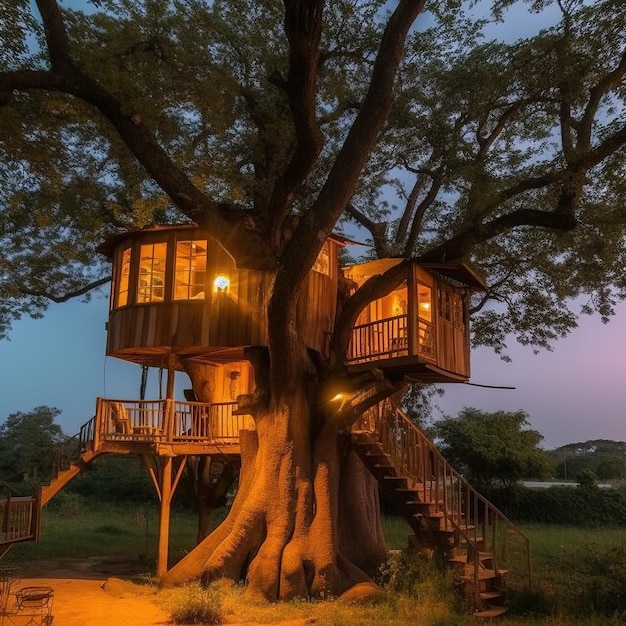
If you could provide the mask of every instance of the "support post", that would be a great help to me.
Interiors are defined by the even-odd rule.
[[[157,577],[162,577],[166,574],[168,567],[168,551],[171,501],[172,497],[172,473],[173,457],[167,456],[162,458],[162,469],[161,474],[160,497],[159,524],[158,533],[158,544],[156,570]]]
[[[172,353],[168,354],[167,367],[167,374],[166,393],[165,412],[163,428],[166,440],[167,441],[171,441],[174,435],[175,427],[174,421],[175,415],[174,397],[175,381],[175,373],[176,355]]]

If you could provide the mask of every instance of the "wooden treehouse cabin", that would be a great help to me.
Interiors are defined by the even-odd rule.
[[[153,227],[114,235],[99,249],[112,263],[112,281],[106,355],[143,365],[168,370],[166,399],[97,399],[96,414],[80,431],[80,459],[41,490],[42,507],[94,458],[104,453],[135,454],[155,460],[159,470],[149,469],[161,503],[156,575],[166,573],[170,503],[188,456],[239,454],[239,431],[254,428],[253,419],[238,411],[237,396],[254,391],[254,374],[246,355],[247,348],[267,345],[266,304],[271,278],[267,271],[238,269],[224,249],[194,224]],[[502,596],[484,581],[502,580],[503,574],[495,559],[483,556],[500,550],[495,537],[511,523],[477,495],[447,464],[429,441],[387,402],[353,428],[353,446],[384,489],[391,490],[414,531],[417,545],[443,537],[456,552],[452,558],[463,562],[462,577],[470,582],[479,612],[490,614],[486,604]],[[464,263],[422,264],[415,262],[406,263],[406,276],[399,288],[366,306],[354,327],[346,363],[354,374],[372,368],[384,369],[390,377],[427,382],[466,382],[470,375],[468,310],[471,291],[485,287],[476,274]],[[340,274],[338,251],[348,240],[332,235],[326,242],[306,280],[298,305],[298,323],[306,346],[325,356],[335,316]],[[355,290],[371,277],[402,261],[388,258],[343,268],[343,274]],[[175,372],[188,372],[194,389],[184,401],[173,397]],[[405,440],[398,437],[398,429],[412,436]],[[193,378],[199,367],[203,376]]]
[[[465,263],[421,264],[416,262],[407,265],[405,281],[388,295],[372,302],[362,311],[354,328],[347,360],[353,372],[375,366],[397,375],[421,382],[468,382],[470,375],[469,297],[472,289],[484,290],[484,283]],[[357,289],[369,278],[383,272],[400,263],[403,259],[383,259],[344,268],[344,275]]]

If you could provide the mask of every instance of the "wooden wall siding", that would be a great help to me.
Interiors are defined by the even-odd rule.
[[[128,237],[117,240],[112,256],[117,266],[121,263],[123,251],[131,246],[132,252],[129,282],[129,305],[111,309],[108,326],[107,355],[124,357],[131,349],[137,362],[142,351],[153,356],[153,349],[177,351],[188,348],[197,348],[196,353],[222,348],[267,345],[266,300],[268,296],[272,275],[266,272],[236,268],[231,257],[217,244],[209,244],[204,299],[173,300],[174,263],[173,259],[177,241],[198,240],[204,237],[199,229],[175,228],[170,231],[163,229],[155,231],[130,233]],[[312,270],[306,280],[298,306],[298,320],[306,345],[321,352],[327,349],[329,333],[334,322],[338,276],[337,259],[338,243],[329,239],[326,245],[328,252],[328,274]],[[163,301],[136,304],[139,271],[139,250],[143,244],[165,242],[168,252]],[[224,292],[217,292],[213,285],[216,276],[225,276],[231,283]],[[114,275],[119,278],[119,268],[114,266]],[[116,288],[114,284],[111,291],[114,298]]]
[[[311,271],[305,280],[298,305],[297,316],[297,322],[304,344],[326,356],[329,340],[334,323],[337,293],[337,271],[332,275],[326,275],[316,271]]]

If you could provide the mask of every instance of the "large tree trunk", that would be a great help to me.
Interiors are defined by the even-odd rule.
[[[255,413],[256,431],[243,431],[241,438],[242,467],[239,489],[228,518],[201,545],[170,570],[163,580],[167,584],[181,583],[202,576],[204,581],[225,577],[236,581],[245,580],[249,595],[271,600],[301,597],[336,597],[357,583],[370,580],[366,570],[373,573],[385,554],[375,484],[367,476],[366,471],[333,420],[325,411],[307,385],[301,384],[285,393],[278,392],[269,407]]]

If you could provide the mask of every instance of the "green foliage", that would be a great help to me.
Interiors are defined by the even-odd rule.
[[[467,474],[468,479],[480,486],[490,486],[496,481],[508,488],[525,478],[542,478],[548,476],[550,472],[549,463],[539,445],[543,437],[536,431],[529,428],[528,417],[524,411],[510,412],[501,411],[490,413],[471,408],[464,408],[457,418],[447,417],[433,424],[433,432],[440,445],[441,451],[457,470]]]
[[[584,487],[552,487],[545,489],[533,489],[518,487],[506,493],[490,491],[488,497],[510,517],[519,522],[533,522],[546,524],[569,525],[585,528],[599,528],[609,526],[626,526],[626,496],[622,491],[611,489],[600,489],[591,484]]]
[[[43,79],[54,77],[41,19],[34,4],[20,0],[7,8],[0,23],[0,78],[16,84],[2,89],[0,120],[5,138],[0,144],[0,235],[3,273],[0,283],[0,338],[8,333],[12,321],[23,315],[41,316],[50,300],[83,294],[108,275],[94,248],[110,230],[197,217],[181,199],[189,195],[156,185],[153,167],[183,168],[196,191],[269,242],[261,227],[273,219],[253,219],[240,209],[263,215],[283,208],[272,203],[273,191],[293,181],[287,209],[293,213],[329,208],[317,197],[333,169],[357,159],[366,160],[358,177],[344,179],[352,209],[342,222],[356,221],[370,231],[378,254],[413,255],[436,252],[436,258],[471,258],[485,274],[491,289],[475,301],[475,344],[492,346],[504,356],[509,333],[533,348],[545,348],[575,327],[578,313],[570,304],[577,295],[589,294],[584,311],[610,315],[616,301],[626,295],[624,230],[623,75],[620,60],[626,37],[626,8],[621,0],[555,2],[540,0],[525,3],[535,12],[554,7],[553,26],[519,41],[502,41],[491,17],[505,20],[510,0],[481,5],[483,18],[463,12],[465,4],[457,0],[434,4],[409,35],[395,86],[395,106],[371,153],[362,144],[336,162],[367,95],[373,62],[389,15],[384,0],[325,2],[319,49],[309,51],[320,60],[306,117],[316,121],[311,136],[297,136],[305,124],[290,88],[290,47],[282,3],[226,2],[154,2],[98,0],[77,11],[60,3],[73,63],[107,93],[94,100]],[[126,136],[96,110],[108,97],[119,100],[119,107],[155,137],[164,154],[139,164]],[[33,69],[41,71],[42,84],[31,85]]]
[[[223,623],[223,614],[219,590],[216,584],[205,588],[197,584],[191,584],[183,587],[176,595],[169,608],[174,624],[202,624],[211,625]]]
[[[9,415],[0,427],[0,471],[2,479],[8,482],[19,483],[31,483],[36,485],[49,481],[52,475],[57,447],[67,439],[62,430],[55,420],[61,413],[58,409],[45,406],[40,406],[27,413],[19,412]]]
[[[107,455],[97,459],[82,473],[71,482],[66,489],[69,493],[77,494],[87,498],[96,498],[101,501],[116,502],[156,502],[156,494],[146,468],[142,466],[140,459],[136,457],[113,455]]]

